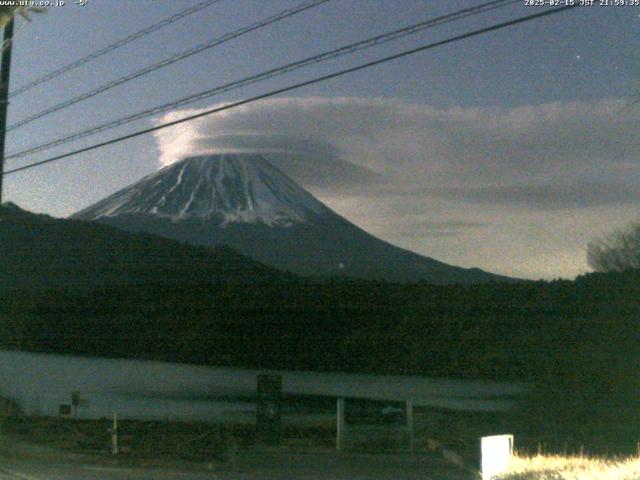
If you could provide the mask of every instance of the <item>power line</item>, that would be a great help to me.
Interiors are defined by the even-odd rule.
[[[252,24],[211,40],[207,43],[201,44],[137,71],[119,78],[39,112],[31,115],[7,127],[8,132],[48,115],[95,96],[125,83],[153,72],[204,51],[220,45],[238,37],[280,21],[327,2],[331,0],[312,0],[268,17]]]
[[[459,35],[440,41],[408,50],[373,61],[325,75],[309,80],[278,89],[256,96],[212,109],[177,120],[152,127],[99,143],[6,171],[3,175],[6,175],[34,168],[39,166],[110,145],[199,118],[235,108],[267,98],[349,74],[391,61],[455,42],[540,18],[563,12],[579,6],[578,4],[574,4],[543,11],[539,13],[522,17]]]
[[[58,146],[108,130],[191,103],[268,79],[288,73],[301,68],[379,45],[443,24],[451,22],[499,8],[515,3],[520,0],[494,0],[475,7],[465,9],[414,24],[403,28],[354,43],[275,68],[186,97],[130,115],[98,125],[46,143],[34,146],[7,156],[8,160],[22,157]]]
[[[223,0],[205,0],[189,8],[185,9],[150,26],[144,29],[129,35],[111,44],[73,62],[57,69],[17,89],[10,93],[10,98],[17,96],[39,85],[55,78],[69,71],[79,67],[97,58],[113,51],[123,46],[186,17],[204,9]]]

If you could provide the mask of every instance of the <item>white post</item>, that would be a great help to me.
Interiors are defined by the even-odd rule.
[[[414,428],[413,405],[413,399],[407,399],[406,402],[406,428],[409,447],[409,450],[413,451],[414,435]]]
[[[483,480],[491,480],[507,470],[513,453],[514,441],[513,435],[509,434],[499,435],[483,437],[480,438],[480,469]]]
[[[336,449],[341,450],[344,445],[344,441],[345,417],[345,400],[342,398],[337,398],[337,408],[336,443]]]
[[[111,431],[112,449],[112,455],[117,455],[118,453],[118,445],[117,424],[117,415],[114,411],[113,416],[113,423]]]

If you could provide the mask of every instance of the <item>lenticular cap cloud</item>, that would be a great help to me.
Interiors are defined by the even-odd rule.
[[[305,186],[328,188],[347,184],[351,193],[396,194],[434,187],[451,189],[450,199],[457,193],[461,202],[473,197],[464,191],[478,192],[477,188],[504,188],[549,185],[589,185],[601,181],[614,182],[623,175],[627,182],[640,184],[636,155],[640,132],[634,127],[640,119],[639,109],[625,111],[625,100],[604,100],[589,102],[561,102],[513,107],[439,108],[388,99],[348,97],[302,97],[269,99],[222,112],[156,132],[161,164],[166,165],[187,156],[202,154],[246,151],[268,153],[276,164],[281,157],[289,158],[276,165]],[[158,122],[172,121],[204,110],[181,110],[164,115]],[[522,204],[522,196],[514,196],[514,202]],[[501,196],[500,203],[508,202],[509,196]],[[573,203],[580,208],[580,194]],[[316,177],[322,177],[322,182],[313,182]],[[340,168],[327,168],[338,163]],[[592,194],[586,204],[593,203]]]

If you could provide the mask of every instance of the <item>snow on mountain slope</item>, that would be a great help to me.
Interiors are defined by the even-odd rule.
[[[73,215],[74,219],[102,222],[132,232],[143,232],[196,245],[209,246],[226,245],[263,264],[302,275],[341,276],[405,282],[426,280],[435,283],[471,283],[502,280],[502,278],[480,270],[455,267],[394,246],[369,234],[325,206],[268,161],[261,153],[228,153],[191,157],[169,166]]]
[[[176,221],[189,219],[208,220],[222,226],[233,223],[260,223],[270,226],[286,227],[295,224],[312,222],[316,217],[333,213],[259,154],[221,154],[192,157],[166,167],[119,191],[96,204],[73,215],[77,219],[98,219],[130,214],[147,214]]]

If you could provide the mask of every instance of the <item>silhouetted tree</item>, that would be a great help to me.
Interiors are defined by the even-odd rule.
[[[615,230],[611,233],[593,240],[588,244],[587,251],[587,259],[590,266],[597,272],[620,272],[633,269],[640,269],[640,221],[636,221],[623,228]]]
[[[29,15],[31,13],[41,13],[45,11],[45,9],[36,7],[24,6],[0,6],[0,28],[4,28],[5,25],[13,18],[17,15],[19,15],[26,20],[30,20]]]

